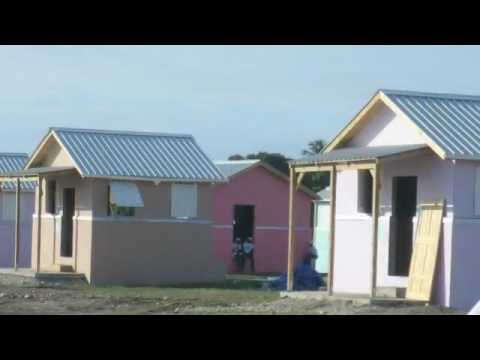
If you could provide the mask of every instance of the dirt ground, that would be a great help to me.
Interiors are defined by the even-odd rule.
[[[351,314],[366,315],[370,314],[419,315],[440,315],[463,314],[454,310],[430,306],[396,305],[359,305],[346,300],[328,301],[281,298],[278,292],[260,289],[258,285],[251,282],[227,281],[221,284],[187,287],[129,287],[111,286],[93,287],[83,283],[44,283],[31,278],[8,275],[0,275],[0,314],[136,314],[250,314],[309,314],[326,315]]]

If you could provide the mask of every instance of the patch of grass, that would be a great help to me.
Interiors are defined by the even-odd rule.
[[[279,298],[279,292],[267,291],[258,289],[258,284],[253,285],[242,283],[226,282],[224,283],[184,285],[180,286],[144,287],[102,286],[92,287],[92,292],[95,296],[120,298],[143,299],[153,299],[184,302],[186,301],[191,302],[198,306],[227,306],[231,304],[252,303],[257,303],[273,301]]]

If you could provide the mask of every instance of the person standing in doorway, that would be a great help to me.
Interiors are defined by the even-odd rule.
[[[236,267],[238,272],[243,272],[244,270],[245,261],[241,239],[237,237],[234,241],[233,246],[232,253]]]
[[[254,255],[254,246],[252,237],[247,237],[245,241],[243,243],[243,252],[245,257],[245,261],[249,260],[250,266],[250,270],[253,274],[255,272]]]

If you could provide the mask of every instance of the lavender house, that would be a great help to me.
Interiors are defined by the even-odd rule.
[[[463,309],[470,309],[480,298],[480,96],[453,95],[387,90],[380,90],[319,155],[291,162],[292,182],[306,172],[324,170],[331,172],[332,188],[331,237],[329,291],[334,294],[352,294],[372,296],[384,289],[403,289],[407,287],[410,259],[412,251],[418,204],[443,199],[446,205],[433,289],[433,303]]]
[[[0,188],[0,268],[10,268],[14,266],[15,246],[15,225],[16,203],[16,184],[13,182],[3,182]],[[22,182],[20,187],[21,191],[20,201],[21,221],[19,243],[19,248],[18,267],[29,268],[31,265],[31,246],[32,224],[32,217],[34,209],[34,202],[35,182]],[[28,154],[8,153],[0,153],[0,174],[3,173],[22,170],[28,158]]]

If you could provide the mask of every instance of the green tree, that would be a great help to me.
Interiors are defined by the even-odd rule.
[[[241,155],[239,154],[235,154],[230,156],[229,155],[228,160],[242,160],[246,159]]]
[[[303,184],[307,187],[311,189],[315,192],[320,191],[329,185],[329,172],[316,172],[314,173],[307,173],[304,177]],[[325,143],[322,139],[318,139],[309,142],[307,149],[302,150],[302,155],[307,156],[312,156],[318,154],[324,149]]]
[[[306,155],[306,156],[310,155],[314,155],[320,153],[323,149],[325,145],[325,143],[323,140],[319,139],[317,140],[315,140],[308,143],[308,149],[306,149],[302,150],[302,155]]]

